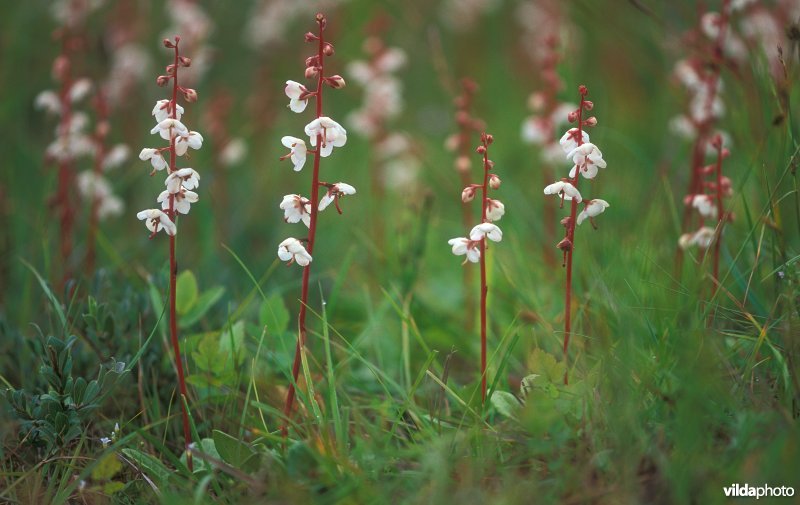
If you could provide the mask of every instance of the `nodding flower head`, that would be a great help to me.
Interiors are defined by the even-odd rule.
[[[164,169],[168,166],[163,156],[159,150],[154,148],[143,148],[139,155],[139,159],[143,161],[150,161],[154,171],[159,171]]]
[[[277,252],[279,259],[289,263],[295,262],[299,265],[304,267],[310,264],[312,258],[301,242],[297,239],[289,237],[280,243]]]
[[[151,236],[155,234],[163,229],[168,235],[173,236],[175,235],[177,230],[175,225],[163,211],[156,209],[147,209],[137,213],[137,219],[145,221],[146,228],[151,232]]]
[[[505,212],[504,204],[498,200],[492,199],[487,199],[486,204],[486,219],[493,222],[501,219]]]
[[[566,200],[571,200],[574,198],[579,203],[583,200],[579,192],[571,183],[563,181],[558,181],[545,187],[544,192],[545,195],[557,195]]]
[[[195,192],[188,190],[184,187],[180,187],[178,192],[172,193],[167,190],[160,193],[157,199],[162,205],[162,209],[167,210],[170,206],[170,196],[174,197],[174,210],[182,214],[188,214],[191,207],[191,203],[196,203],[199,197]]]
[[[604,212],[604,210],[610,205],[605,200],[599,199],[593,199],[585,202],[585,208],[577,215],[577,224],[579,225],[587,218],[591,219]]]
[[[309,200],[297,194],[293,194],[291,195],[285,195],[279,207],[284,211],[284,220],[288,223],[296,223],[302,221],[308,228],[310,225],[311,204]]]
[[[305,127],[305,133],[309,136],[311,145],[317,147],[317,137],[320,136],[322,140],[322,144],[320,147],[320,155],[327,158],[332,152],[334,147],[341,147],[345,145],[347,140],[347,132],[340,124],[328,117],[323,116],[314,120]]]
[[[286,96],[290,98],[289,109],[296,113],[302,113],[305,109],[308,103],[308,99],[307,97],[308,91],[305,86],[297,82],[290,80],[286,81],[285,92]]]
[[[186,133],[179,133],[175,141],[175,149],[176,155],[181,156],[185,155],[189,147],[195,150],[199,150],[201,148],[204,139],[200,133],[194,131],[190,131]]]
[[[474,185],[469,185],[462,190],[461,199],[463,203],[467,203],[473,200],[475,196],[477,187]]]
[[[717,207],[714,200],[710,195],[702,194],[697,194],[695,195],[691,195],[686,198],[688,204],[697,210],[701,216],[711,219],[717,219],[718,216]]]
[[[171,173],[165,180],[165,184],[169,193],[178,193],[182,187],[189,190],[198,188],[199,186],[200,175],[193,168],[183,168]]]
[[[322,211],[327,208],[330,204],[335,202],[336,209],[337,208],[341,214],[341,211],[338,206],[338,199],[343,196],[356,194],[356,189],[347,183],[340,182],[331,185],[326,193],[319,202],[318,210]]]
[[[681,249],[686,249],[695,246],[701,249],[708,249],[712,244],[714,240],[716,232],[712,227],[704,226],[694,232],[683,234],[679,239],[679,245]]]
[[[294,165],[294,171],[301,171],[306,161],[307,153],[307,148],[305,142],[301,139],[290,136],[285,136],[280,140],[284,146],[290,149],[290,153],[281,157],[281,160],[285,159],[289,157]]]
[[[150,133],[153,134],[159,133],[162,139],[169,140],[179,135],[188,135],[189,131],[186,126],[177,119],[168,118],[159,122],[156,126],[151,129]]]
[[[163,99],[157,101],[151,113],[155,118],[157,122],[160,122],[171,117],[171,100]],[[184,112],[184,108],[180,105],[176,103],[176,119],[180,120]]]
[[[578,128],[571,128],[563,135],[559,142],[565,154],[569,155],[574,149],[578,147],[578,136],[580,131],[581,143],[588,143],[590,140],[588,133],[584,130],[579,130]]]
[[[472,228],[469,236],[470,240],[479,241],[485,237],[495,242],[500,242],[503,236],[502,231],[499,227],[491,223],[480,223]]]
[[[574,165],[569,174],[570,178],[574,178],[577,170],[587,179],[592,179],[597,176],[598,168],[604,168],[607,166],[602,156],[602,152],[593,143],[585,143],[570,151],[567,157],[572,159]]]
[[[452,253],[457,256],[466,255],[466,261],[473,263],[477,263],[480,259],[480,248],[479,250],[480,240],[473,240],[463,237],[458,237],[449,240],[448,244],[452,246]]]

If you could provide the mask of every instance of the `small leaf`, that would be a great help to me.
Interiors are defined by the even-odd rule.
[[[213,438],[217,450],[224,461],[234,467],[249,472],[257,470],[258,458],[252,458],[257,455],[254,450],[247,444],[230,435],[218,430],[213,430]]]
[[[92,479],[99,482],[103,482],[111,480],[122,468],[122,465],[114,453],[109,453],[101,458],[97,464],[93,469],[91,473]]]
[[[134,449],[124,448],[121,452],[129,458],[147,475],[155,482],[161,485],[165,484],[169,479],[172,473],[171,471],[167,469],[161,461],[150,455]]]
[[[180,327],[189,327],[197,322],[221,299],[225,292],[224,288],[220,286],[217,286],[202,293],[197,299],[194,305],[184,316],[180,318]]]
[[[278,294],[273,294],[262,303],[259,313],[259,321],[262,327],[266,326],[269,333],[274,335],[285,332],[288,328],[290,317],[289,312],[282,298]]]
[[[556,360],[554,356],[538,348],[528,356],[527,363],[527,367],[530,373],[538,374],[551,383],[559,383],[563,382],[566,367],[564,363]]]
[[[109,495],[113,494],[122,490],[125,488],[125,483],[118,481],[110,481],[103,486],[103,494]]]
[[[185,315],[194,306],[197,301],[198,295],[198,288],[196,279],[193,273],[187,270],[181,273],[177,278],[176,295],[176,311],[181,315]]]
[[[244,321],[238,321],[231,326],[226,328],[220,337],[219,344],[219,350],[220,354],[234,357],[238,366],[244,361],[245,357],[244,341],[245,331],[245,326]]]
[[[511,393],[503,391],[496,391],[492,394],[491,401],[492,406],[502,415],[512,419],[516,419],[516,416],[521,407],[519,400]]]

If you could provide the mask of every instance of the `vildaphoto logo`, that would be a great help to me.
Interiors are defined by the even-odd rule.
[[[794,496],[795,492],[793,487],[785,486],[780,486],[772,487],[766,484],[759,486],[751,486],[746,483],[744,484],[734,483],[730,486],[722,487],[726,497],[746,497],[758,499],[765,497],[790,497]]]

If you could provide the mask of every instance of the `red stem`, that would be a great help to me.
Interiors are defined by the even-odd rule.
[[[572,287],[572,263],[574,247],[574,235],[576,223],[576,218],[578,202],[573,198],[571,201],[569,221],[567,227],[567,238],[570,244],[569,248],[566,252],[566,270],[565,311],[565,331],[563,346],[564,359],[566,368],[564,378],[564,384],[568,385],[568,348],[571,332],[571,309]],[[578,131],[576,142],[578,146],[583,144],[582,136],[583,114],[585,99],[585,95],[581,93],[581,99],[578,111],[577,125]],[[575,174],[571,183],[577,190],[581,167],[576,167]]]
[[[187,457],[187,465],[191,473],[193,469],[192,455],[188,448],[192,442],[192,438],[187,407],[188,395],[185,380],[177,328],[176,304],[177,265],[175,249],[175,235],[169,235],[170,263],[170,331],[171,341],[175,358],[181,401],[182,418],[185,442],[185,449]],[[176,40],[174,46],[174,64],[173,85],[170,117],[177,120],[177,105],[179,58],[179,40]],[[170,159],[169,172],[171,173],[177,170],[176,159],[175,138],[170,130]],[[175,195],[170,192],[168,214],[172,221],[176,222],[175,201]]]
[[[725,221],[724,210],[722,186],[722,143],[721,138],[717,148],[716,179],[716,199],[718,219],[717,227],[714,246],[713,279],[712,298],[716,293],[719,281],[719,261],[721,242],[722,229]]]
[[[481,395],[482,403],[485,403],[487,388],[487,378],[486,374],[487,356],[487,296],[488,292],[486,266],[486,237],[484,236],[480,242],[480,264],[481,286],[480,310],[481,340]],[[486,135],[484,132],[483,139],[484,151],[483,155],[484,175],[482,187],[482,212],[481,223],[487,223],[487,206],[489,202],[488,193],[488,185],[490,165],[488,158],[488,143],[486,140]]]
[[[298,379],[301,363],[301,353],[305,345],[307,333],[306,328],[306,320],[311,262],[303,270],[301,294],[301,303],[298,316],[298,337],[292,369],[292,375],[293,379],[288,388],[284,409],[284,422],[281,428],[282,434],[285,438],[288,434],[288,423],[291,417],[294,400],[296,394],[295,385]],[[311,207],[307,249],[309,255],[313,255],[318,214],[319,186],[319,174],[322,144],[324,140],[322,135],[318,133],[316,149],[314,153],[314,162],[310,202]],[[317,87],[315,96],[316,102],[316,118],[322,117],[323,103],[324,51],[323,28],[323,22],[319,19],[318,52],[318,59],[319,65]]]

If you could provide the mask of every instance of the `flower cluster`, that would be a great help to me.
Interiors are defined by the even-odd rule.
[[[480,263],[481,283],[481,301],[480,305],[481,321],[481,381],[482,401],[486,396],[486,362],[487,316],[486,312],[487,302],[487,282],[486,261],[487,239],[494,242],[501,242],[503,235],[502,230],[494,223],[501,219],[505,212],[505,205],[498,200],[489,197],[489,189],[499,189],[502,180],[495,174],[491,172],[495,163],[488,158],[489,147],[494,141],[493,136],[484,132],[481,136],[481,143],[476,150],[483,160],[483,178],[480,184],[469,184],[462,190],[461,199],[463,203],[468,203],[475,199],[477,192],[480,191],[481,211],[481,222],[473,227],[467,237],[456,237],[448,241],[454,255],[467,257],[464,262]]]
[[[403,107],[402,84],[396,73],[406,65],[407,57],[403,50],[395,47],[388,47],[378,36],[370,36],[365,40],[363,47],[369,58],[365,60],[357,60],[350,63],[347,68],[347,75],[364,89],[363,105],[347,117],[347,122],[353,130],[371,142],[373,146],[378,169],[370,172],[380,176],[380,182],[388,187],[408,187],[416,178],[419,167],[419,161],[413,153],[411,143],[407,135],[401,132],[390,130],[390,122],[400,114]]]
[[[191,131],[181,120],[185,109],[176,102],[179,92],[187,102],[194,102],[197,98],[196,90],[177,85],[178,70],[191,66],[191,59],[179,55],[180,36],[173,41],[164,39],[164,46],[175,50],[175,62],[166,67],[166,75],[158,76],[157,83],[161,86],[165,86],[174,78],[172,98],[157,101],[151,112],[156,122],[150,133],[157,134],[168,143],[165,147],[142,149],[139,155],[140,160],[149,162],[152,168],[151,175],[166,170],[167,175],[165,182],[166,189],[159,194],[156,200],[162,209],[155,208],[143,210],[137,214],[138,219],[144,221],[152,236],[163,229],[169,236],[174,236],[178,230],[175,224],[177,214],[188,214],[192,203],[198,202],[198,195],[193,190],[199,186],[200,176],[193,168],[177,168],[177,157],[187,156],[189,149],[197,150],[201,148],[203,141],[202,135],[195,131]],[[169,161],[163,156],[166,152]]]
[[[306,42],[316,42],[318,46],[318,53],[306,59],[305,78],[316,80],[316,90],[310,90],[303,84],[289,79],[283,91],[289,100],[288,108],[295,113],[304,112],[310,100],[316,100],[316,118],[306,125],[304,131],[309,140],[311,150],[302,138],[287,136],[282,137],[281,142],[289,151],[279,159],[291,159],[294,171],[301,171],[305,165],[308,153],[314,154],[314,169],[310,199],[298,194],[285,195],[279,207],[284,211],[284,220],[288,223],[303,223],[309,230],[309,239],[301,240],[289,237],[278,246],[278,257],[289,264],[294,262],[303,267],[308,266],[312,260],[311,252],[313,245],[317,213],[328,207],[333,202],[340,213],[339,200],[343,196],[356,194],[356,190],[351,185],[341,182],[333,184],[319,181],[319,158],[330,156],[335,148],[344,146],[347,141],[347,130],[337,122],[329,117],[322,115],[322,97],[323,85],[337,90],[345,86],[345,81],[340,75],[324,76],[324,59],[334,54],[334,46],[323,40],[322,36],[326,22],[322,14],[317,14],[317,21],[320,26],[319,36],[310,32],[305,35]],[[327,191],[323,197],[319,199],[319,187],[324,187]],[[308,250],[302,243],[308,243]]]
[[[595,179],[600,169],[606,168],[606,163],[599,148],[591,142],[588,134],[584,129],[597,125],[597,120],[594,116],[584,119],[584,113],[593,110],[593,102],[586,99],[588,92],[587,87],[579,86],[580,106],[566,115],[569,123],[577,123],[576,127],[570,128],[561,138],[559,142],[567,159],[573,164],[568,176],[545,187],[544,194],[557,196],[561,201],[562,208],[564,201],[570,201],[570,215],[562,219],[561,223],[565,229],[565,237],[555,246],[563,252],[563,264],[566,268],[565,293],[565,333],[563,349],[566,360],[571,327],[572,269],[576,226],[588,219],[596,229],[594,218],[605,211],[609,204],[603,199],[584,199],[578,189],[580,178]],[[578,214],[578,206],[583,203],[583,208]],[[565,384],[568,379],[565,373]]]

